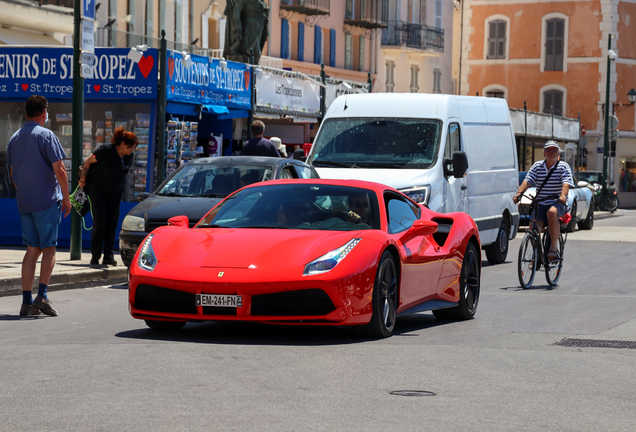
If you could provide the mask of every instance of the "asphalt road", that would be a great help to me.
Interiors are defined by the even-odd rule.
[[[636,349],[570,347],[553,345],[566,338],[632,342],[636,348],[636,298],[634,265],[636,254],[636,211],[598,221],[591,232],[578,231],[568,236],[563,276],[558,287],[550,289],[540,273],[532,289],[525,291],[519,287],[516,274],[517,253],[522,233],[512,242],[508,263],[490,267],[484,259],[481,300],[475,319],[464,322],[443,322],[426,313],[399,319],[393,338],[366,341],[347,328],[272,326],[250,324],[190,323],[179,333],[156,333],[128,315],[126,285],[55,291],[52,296],[60,317],[18,317],[21,297],[0,297],[0,431],[86,431],[305,430],[540,431],[631,431],[636,423]],[[430,396],[392,396],[397,389],[433,392]]]

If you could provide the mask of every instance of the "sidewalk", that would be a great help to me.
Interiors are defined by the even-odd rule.
[[[49,285],[77,283],[111,279],[126,279],[128,268],[124,266],[118,251],[115,255],[117,266],[90,266],[91,253],[87,250],[82,252],[81,260],[71,260],[69,249],[58,249],[56,253],[56,264]],[[21,294],[21,267],[26,247],[0,246],[0,296],[17,295]],[[39,278],[40,261],[36,267],[34,286],[36,290]]]

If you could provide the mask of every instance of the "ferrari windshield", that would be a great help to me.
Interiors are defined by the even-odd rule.
[[[184,166],[175,173],[157,193],[157,195],[166,196],[209,197],[225,197],[242,187],[252,183],[269,180],[272,176],[272,169],[267,166],[232,164],[196,164],[192,163]]]
[[[197,224],[196,228],[257,228],[323,230],[343,231],[380,229],[378,199],[373,191],[351,187],[316,184],[295,184],[284,185],[265,185],[245,189],[232,196],[216,207]]]
[[[315,167],[385,168],[426,169],[433,165],[437,156],[440,138],[441,122],[437,120],[420,119],[384,118],[333,118],[326,121],[321,127],[320,132],[313,145],[313,152],[308,162]]]

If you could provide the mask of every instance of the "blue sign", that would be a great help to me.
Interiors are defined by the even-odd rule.
[[[93,21],[95,20],[96,14],[96,7],[95,0],[82,0],[82,13],[81,18],[85,19],[89,19]]]
[[[3,47],[0,50],[0,99],[18,98],[25,99],[34,94],[45,96],[49,99],[73,99],[73,48]],[[129,48],[95,48],[94,78],[84,80],[84,96],[86,100],[121,99],[157,99],[158,57],[158,49],[148,49],[137,64],[128,58]]]
[[[228,61],[223,66],[219,59],[211,59],[204,56],[190,55],[191,66],[186,68],[186,62],[182,54],[169,50],[168,54],[167,101],[186,102],[208,105],[218,105],[238,109],[249,110],[251,106],[250,93],[250,85],[251,73],[246,64]]]

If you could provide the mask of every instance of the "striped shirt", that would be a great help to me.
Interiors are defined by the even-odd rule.
[[[545,185],[541,190],[538,196],[540,204],[552,204],[555,200],[555,198],[544,199],[551,195],[555,195],[560,196],[562,191],[562,186],[567,183],[572,187],[574,187],[573,179],[569,165],[563,161],[558,161],[557,166]],[[524,180],[528,182],[531,186],[535,186],[538,189],[543,183],[548,174],[549,170],[547,169],[545,159],[534,163],[528,172]]]

